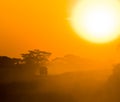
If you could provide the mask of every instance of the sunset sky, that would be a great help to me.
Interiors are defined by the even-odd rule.
[[[80,38],[74,31],[70,25],[68,19],[69,15],[68,10],[69,1],[63,0],[11,0],[1,0],[0,3],[0,23],[1,21],[0,30],[0,55],[6,55],[14,57],[18,56],[20,53],[24,53],[28,50],[33,49],[38,49],[52,52],[53,53],[53,57],[59,56],[63,56],[67,54],[74,54],[80,56],[84,58],[95,59],[113,60],[115,59],[117,54],[116,51],[117,42],[113,42],[108,44],[93,44],[85,41]]]

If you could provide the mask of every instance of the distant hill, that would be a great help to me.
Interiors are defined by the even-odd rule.
[[[55,75],[62,74],[67,72],[71,72],[86,71],[90,70],[99,71],[97,70],[102,71],[107,70],[111,71],[111,70],[113,66],[108,62],[104,62],[96,60],[91,60],[82,58],[78,56],[72,55],[67,55],[63,57],[54,58],[56,59],[52,60],[48,67],[48,71],[50,75]]]

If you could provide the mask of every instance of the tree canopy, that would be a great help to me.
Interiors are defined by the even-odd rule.
[[[6,56],[0,56],[0,68],[29,68],[29,69],[31,68],[35,70],[35,69],[39,70],[41,74],[47,74],[47,65],[49,62],[49,58],[51,54],[50,52],[42,51],[41,51],[37,49],[33,50],[30,50],[26,53],[21,54],[21,58],[13,58]]]

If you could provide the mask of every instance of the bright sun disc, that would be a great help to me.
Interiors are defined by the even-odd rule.
[[[78,34],[83,38],[89,41],[97,43],[102,43],[109,42],[114,40],[119,37],[120,19],[120,3],[116,0],[84,0],[76,3],[76,4],[73,8],[71,14],[70,21],[72,26],[75,30],[77,34]]]

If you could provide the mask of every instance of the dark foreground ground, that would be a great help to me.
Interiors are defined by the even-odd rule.
[[[109,78],[108,80],[103,83],[102,84],[100,80],[95,80],[95,78],[94,78],[96,75],[91,77],[87,76],[88,77],[81,76],[80,74],[74,73],[76,74],[67,74],[59,76],[54,76],[42,78],[38,78],[38,79],[33,81],[19,82],[6,83],[6,84],[1,83],[0,86],[0,102],[120,102],[120,89],[119,81],[114,75]],[[88,75],[87,73],[85,76]],[[91,78],[93,77],[93,79]]]
[[[52,92],[45,90],[47,89],[41,89],[40,91],[40,87],[44,88],[43,87],[42,85],[41,87],[41,83],[37,82],[20,82],[22,83],[17,83],[1,84],[0,87],[0,102],[75,102],[75,101],[71,95],[67,93],[61,92],[50,91]]]

